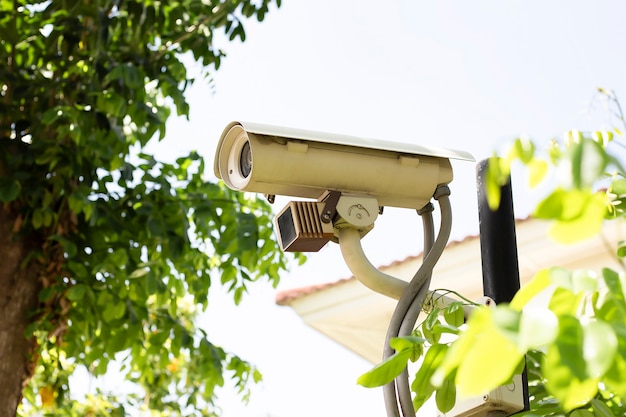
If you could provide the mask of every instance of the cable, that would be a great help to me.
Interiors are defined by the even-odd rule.
[[[440,231],[430,250],[426,251],[426,245],[432,243],[432,237],[428,237],[430,233],[426,228],[433,230],[431,217],[429,224],[427,218],[432,216],[429,211],[425,212],[429,215],[422,217],[425,225],[425,255],[422,264],[406,288],[396,306],[390,322],[385,341],[383,360],[394,354],[394,350],[390,346],[391,338],[399,336],[403,331],[405,335],[411,332],[428,291],[432,270],[446,246],[450,234],[452,219],[449,197],[450,191],[447,186],[439,186],[435,192],[434,197],[439,203],[441,214]],[[388,417],[400,417],[399,402],[402,409],[402,415],[413,417],[415,414],[408,385],[408,374],[406,370],[399,378],[383,387],[385,405]]]
[[[428,291],[432,274],[431,270],[426,280],[422,286],[419,293],[410,306],[398,332],[399,337],[410,335],[413,331],[416,322],[421,311],[424,300],[421,294],[424,290]],[[404,415],[415,415],[409,381],[409,374],[407,368],[397,377],[395,382],[401,410]],[[434,233],[435,229],[432,214],[434,206],[430,203],[422,209],[417,212],[422,217],[424,240],[424,246],[423,253],[426,257],[434,245]]]

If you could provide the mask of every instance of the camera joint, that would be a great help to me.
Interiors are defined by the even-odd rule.
[[[338,203],[341,196],[341,192],[337,191],[327,191],[320,197],[320,201],[325,203],[324,207],[320,216],[320,220],[324,223],[331,223],[336,214],[336,208]]]

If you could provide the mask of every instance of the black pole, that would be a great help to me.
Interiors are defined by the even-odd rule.
[[[484,295],[493,299],[497,304],[510,302],[520,287],[519,269],[511,181],[509,176],[507,183],[500,188],[501,193],[500,204],[497,210],[492,211],[487,202],[486,177],[489,160],[484,160],[477,163],[478,209]],[[526,368],[522,375],[525,410],[529,410],[528,380]]]

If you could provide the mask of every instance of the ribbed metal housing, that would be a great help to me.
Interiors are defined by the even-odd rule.
[[[332,223],[323,223],[320,218],[320,212],[323,207],[323,203],[316,202],[292,201],[277,215],[275,221],[281,247],[284,251],[301,252],[313,252],[318,251],[334,236]]]

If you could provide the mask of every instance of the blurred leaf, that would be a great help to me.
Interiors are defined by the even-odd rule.
[[[578,295],[569,289],[561,287],[557,287],[553,292],[549,302],[549,309],[558,316],[567,315],[576,315],[580,310],[580,305],[584,299],[584,294],[580,293]]]
[[[66,296],[69,300],[74,301],[79,301],[84,297],[86,290],[86,286],[82,284],[78,284],[68,289],[67,293],[66,291]]]
[[[560,243],[571,243],[585,239],[597,234],[600,230],[607,211],[607,199],[605,193],[592,193],[586,190],[569,190],[557,189],[538,205],[534,214],[535,218],[555,220],[549,232],[551,237]]]
[[[12,180],[8,178],[0,178],[0,202],[8,203],[15,200],[19,195],[21,191],[20,183],[16,180]]]
[[[237,238],[238,244],[242,250],[252,250],[257,248],[258,234],[258,228],[255,214],[249,213],[237,213],[237,222],[238,226],[237,231]]]
[[[520,321],[519,330],[519,337],[518,346],[521,350],[526,351],[532,349],[538,349],[548,345],[554,341],[558,333],[558,320],[554,313],[546,308],[536,307],[531,307],[523,310]]]
[[[140,278],[140,277],[144,276],[150,271],[149,268],[143,267],[144,268],[139,268],[132,272],[129,276],[130,279]]]
[[[595,398],[591,400],[591,405],[592,405],[595,416],[596,417],[616,417],[609,407],[606,406],[606,404],[599,400]]]
[[[587,371],[590,377],[597,378],[601,377],[609,368],[613,364],[615,356],[617,352],[618,344],[617,338],[610,325],[604,322],[596,320],[593,320],[583,323],[582,327],[583,331],[583,357],[586,363]]]
[[[559,317],[559,333],[555,343],[549,346],[546,354],[543,369],[546,380],[546,387],[563,404],[564,410],[569,411],[588,403],[597,393],[598,381],[587,374],[585,361],[583,357],[583,330],[575,316],[564,315]]]
[[[607,372],[604,377],[604,382],[609,390],[616,395],[623,398],[626,397],[626,380],[624,376],[626,373],[626,327],[623,323],[618,325],[613,325],[613,329],[616,333],[618,342],[617,351],[614,362]]]
[[[583,292],[594,292],[598,287],[598,277],[595,271],[589,270],[575,270],[571,272],[561,268],[553,268],[550,275],[552,283],[558,286],[569,290],[576,294]]]
[[[528,183],[531,188],[536,187],[545,177],[547,173],[549,168],[548,163],[542,160],[537,159],[533,159],[527,163],[528,173]]]
[[[500,315],[499,321],[500,325],[496,325],[493,310],[486,308],[478,308],[470,317],[467,331],[460,335],[459,339],[453,344],[441,365],[433,375],[433,384],[440,385],[448,374],[457,368],[456,378],[457,388],[462,395],[467,396],[481,395],[502,384],[507,382],[523,357],[523,353],[519,351],[514,342],[505,335],[512,324],[507,318],[509,314]],[[498,363],[498,366],[486,366],[490,363]],[[475,376],[481,374],[481,379]]]
[[[535,145],[530,139],[526,138],[518,138],[514,141],[513,148],[515,150],[514,154],[521,162],[525,164],[529,164],[533,160],[535,153]]]
[[[626,195],[626,179],[622,178],[617,178],[612,181],[609,189],[611,193],[613,193],[619,196],[621,196]]]
[[[510,304],[511,308],[516,310],[520,310],[530,302],[534,298],[547,288],[551,284],[551,279],[550,277],[551,273],[550,269],[543,269],[537,273],[529,283],[521,287],[514,297]]]
[[[501,187],[508,182],[510,171],[510,167],[507,161],[501,158],[493,157],[489,159],[484,178],[487,203],[491,210],[494,211],[498,209],[500,205],[501,195]]]
[[[577,409],[572,411],[567,415],[570,417],[594,417],[594,414],[588,410],[584,409]]]
[[[602,268],[602,276],[603,280],[607,287],[610,295],[620,301],[623,306],[626,307],[626,296],[624,292],[624,281],[626,277],[609,268]]]

